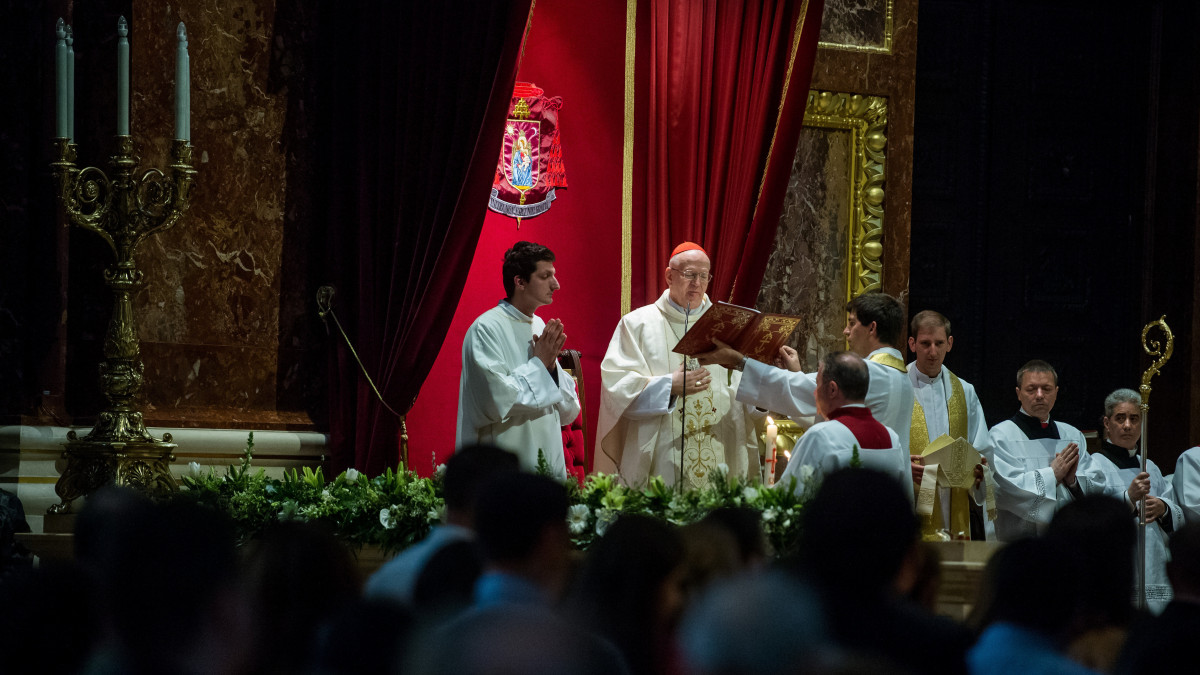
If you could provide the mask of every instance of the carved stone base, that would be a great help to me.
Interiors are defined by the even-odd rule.
[[[178,490],[169,468],[169,463],[174,461],[173,451],[177,446],[170,442],[170,434],[164,436],[164,441],[110,442],[103,441],[73,440],[65,444],[63,455],[66,466],[55,486],[55,491],[61,500],[60,504],[51,506],[47,513],[54,514],[70,513],[72,504],[76,499],[86,496],[107,485],[113,485],[130,487],[152,496],[163,495]]]

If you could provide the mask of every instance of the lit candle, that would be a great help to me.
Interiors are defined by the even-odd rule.
[[[73,49],[73,29],[69,24],[66,28],[67,64],[67,137],[74,140],[75,102],[75,88],[74,84],[75,66],[75,57]]]
[[[774,481],[774,475],[776,459],[776,443],[778,432],[778,427],[772,418],[768,416],[766,430],[766,459],[765,463],[766,471],[766,482],[767,486],[772,486]]]
[[[130,57],[128,37],[128,23],[122,15],[118,20],[117,67],[117,135],[125,136],[130,134],[129,116],[130,94]]]
[[[68,138],[68,119],[67,59],[66,32],[63,18],[58,18],[56,25],[56,44],[55,48],[56,74],[56,136],[62,138]]]
[[[190,71],[186,29],[184,23],[180,22],[177,28],[178,43],[177,50],[176,79],[176,138],[181,140],[190,141]]]

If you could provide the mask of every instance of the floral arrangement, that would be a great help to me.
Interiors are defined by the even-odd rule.
[[[327,481],[320,468],[288,471],[282,479],[269,478],[263,469],[252,470],[253,436],[251,432],[240,466],[230,466],[223,476],[192,461],[178,498],[189,499],[228,515],[234,522],[241,542],[248,540],[275,522],[290,519],[326,522],[341,538],[356,545],[376,545],[386,552],[398,551],[422,539],[443,518],[442,465],[427,479],[402,468],[369,478],[352,468]],[[761,511],[763,528],[777,555],[792,552],[799,535],[801,509],[816,485],[810,472],[805,472],[801,490],[794,484],[775,489],[743,478],[729,479],[727,466],[720,465],[706,489],[678,491],[654,476],[644,489],[627,488],[613,475],[591,474],[580,487],[574,480],[565,481],[570,499],[568,525],[575,544],[582,550],[591,545],[621,513],[639,513],[682,525],[698,521],[709,512],[720,507],[743,507]],[[544,460],[538,463],[540,471],[547,471]]]

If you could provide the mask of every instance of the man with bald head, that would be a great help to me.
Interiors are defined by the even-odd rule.
[[[865,360],[851,352],[831,352],[821,360],[816,376],[814,395],[818,413],[826,420],[810,427],[800,438],[785,470],[778,482],[783,489],[792,489],[794,476],[794,490],[803,491],[807,474],[815,474],[820,478],[850,466],[856,452],[863,467],[884,473],[894,478],[910,502],[914,503],[909,456],[897,432],[877,421],[865,404],[869,385],[869,372]]]
[[[741,374],[716,365],[701,368],[695,359],[671,352],[686,331],[713,305],[705,293],[711,276],[711,262],[701,246],[687,241],[675,248],[664,272],[667,288],[655,303],[636,309],[620,319],[601,365],[602,388],[597,437],[600,451],[596,453],[595,470],[619,474],[626,485],[641,486],[652,476],[660,476],[671,486],[681,481],[686,488],[705,487],[718,464],[726,464],[732,476],[756,475],[759,468],[758,446],[754,434],[755,409],[734,400]]]

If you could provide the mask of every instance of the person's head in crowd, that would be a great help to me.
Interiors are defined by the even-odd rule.
[[[495,606],[483,611],[472,611],[411,641],[402,669],[395,671],[415,675],[513,675],[531,673],[542,675],[622,675],[628,671],[613,647],[545,608],[513,604]]]
[[[1088,591],[1079,598],[1078,630],[1085,630],[1106,625],[1124,626],[1132,617],[1130,593],[1134,580],[1133,559],[1130,554],[1136,543],[1136,526],[1130,517],[1129,508],[1119,500],[1105,495],[1086,495],[1081,499],[1071,502],[1056,512],[1044,535],[1071,550],[1081,563],[1072,573]]]
[[[1043,421],[1047,420],[1055,404],[1058,391],[1058,376],[1056,370],[1046,361],[1035,359],[1028,362],[1018,369],[1016,379],[1017,383],[1016,392],[1023,411],[1027,414]]]
[[[714,523],[702,520],[679,527],[679,534],[684,547],[681,583],[684,595],[689,598],[700,592],[715,580],[733,575],[743,568],[736,539],[731,532]]]
[[[570,569],[571,542],[567,522],[568,498],[564,486],[546,477],[522,473],[499,475],[484,486],[476,503],[475,522],[476,537],[485,560],[485,569],[503,572],[522,577],[538,586],[553,599],[561,593]]]
[[[999,622],[1014,624],[1050,639],[1061,647],[1073,632],[1076,613],[1083,586],[1077,574],[1080,564],[1072,549],[1061,541],[1046,537],[1022,539],[1011,543],[994,553],[987,563],[990,573],[985,575],[994,586],[989,593],[992,603],[982,623],[984,627]]]
[[[247,545],[246,572],[247,594],[254,608],[256,670],[263,672],[297,672],[313,658],[317,631],[324,622],[357,599],[361,592],[361,578],[351,551],[327,529],[314,523],[283,521],[273,526]]]
[[[854,352],[830,352],[822,358],[818,370],[814,395],[817,409],[820,414],[827,417],[834,411],[848,404],[860,404],[866,399],[869,383],[869,373],[865,361]]]
[[[1117,446],[1127,450],[1134,450],[1141,437],[1141,398],[1137,391],[1126,388],[1114,390],[1104,400],[1104,414],[1101,420],[1104,439]]]
[[[1200,523],[1192,522],[1185,524],[1174,532],[1169,541],[1171,559],[1166,566],[1167,574],[1172,586],[1176,599],[1192,602],[1200,602]]]
[[[903,567],[902,577],[897,580],[897,589],[911,601],[932,613],[937,612],[937,599],[941,584],[941,557],[938,549],[930,542],[920,542],[915,550],[915,564]]]
[[[128,489],[106,488],[90,496],[76,522],[77,559],[95,584],[97,601],[110,643],[103,648],[125,672],[235,672],[245,665],[249,652],[249,611],[240,587],[232,523],[218,513],[178,500],[159,505]]]
[[[798,556],[799,565],[820,586],[850,593],[876,594],[889,592],[906,560],[913,559],[913,549],[918,544],[919,524],[909,500],[895,479],[880,472],[866,469],[843,469],[826,476],[813,498],[805,507],[802,514],[802,539]]]
[[[715,582],[686,610],[678,632],[678,640],[685,671],[697,675],[766,675],[837,671],[820,667],[833,655],[819,602],[802,583],[780,572],[768,571],[738,575]]]
[[[370,673],[383,674],[399,672],[403,653],[407,650],[409,638],[415,627],[415,617],[404,606],[388,600],[366,599],[353,602],[332,615],[318,630],[316,654],[311,673],[315,675],[357,675]]]
[[[846,304],[845,309],[848,313],[847,324],[842,334],[847,338],[849,349],[865,359],[873,351],[882,347],[893,347],[899,343],[904,321],[904,311],[899,302],[891,296],[880,292],[870,292],[859,295]]]
[[[461,448],[447,460],[443,484],[443,496],[445,501],[447,522],[467,528],[473,527],[475,503],[483,485],[498,474],[519,472],[519,461],[516,455],[491,445],[481,444]]]
[[[449,616],[471,605],[475,583],[483,572],[483,561],[476,542],[468,540],[460,540],[442,546],[431,556],[417,576],[412,589],[411,605],[416,612],[428,616],[434,615]]]
[[[732,533],[737,544],[741,566],[746,567],[753,567],[766,562],[768,554],[768,545],[762,525],[761,514],[758,510],[744,507],[720,507],[709,512],[701,521],[721,527]]]
[[[670,653],[669,642],[684,601],[682,584],[684,555],[683,542],[675,526],[647,516],[622,515],[589,550],[573,584],[569,600],[571,611],[585,626],[610,639],[624,656],[633,673],[659,672],[663,657]]]

